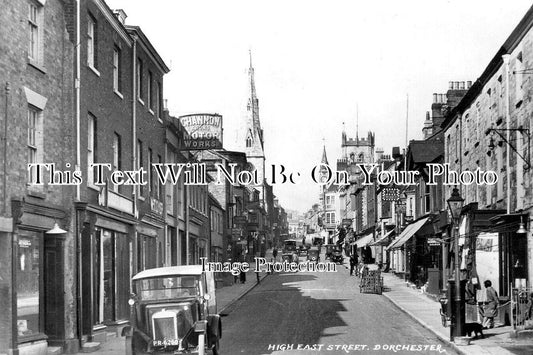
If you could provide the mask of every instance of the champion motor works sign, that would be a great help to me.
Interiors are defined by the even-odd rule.
[[[218,114],[192,114],[179,117],[180,122],[187,132],[187,134],[182,143],[180,148],[184,150],[222,149],[222,116]]]

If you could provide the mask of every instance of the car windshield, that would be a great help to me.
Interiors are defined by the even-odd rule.
[[[136,289],[140,300],[148,300],[169,299],[194,296],[199,295],[199,276],[191,276],[174,276],[160,277],[138,280],[136,284]]]

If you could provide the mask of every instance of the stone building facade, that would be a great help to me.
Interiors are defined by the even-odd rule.
[[[490,276],[501,296],[509,297],[511,286],[530,284],[533,273],[533,257],[530,212],[533,200],[531,158],[531,123],[533,84],[530,77],[530,71],[533,65],[533,7],[526,14],[455,109],[450,112],[443,124],[445,132],[445,155],[451,171],[494,171],[499,180],[494,185],[474,184],[458,186],[467,206],[476,206],[473,210],[478,211],[471,216],[465,213],[459,231],[468,237],[463,248],[468,248],[480,278]],[[480,251],[476,248],[483,239],[489,240],[500,248],[489,248],[497,262],[498,267],[480,269]],[[472,218],[484,211],[493,211],[489,224],[481,232],[468,229]],[[522,223],[526,228],[528,233],[517,233]],[[452,186],[448,186],[444,196],[450,196]]]

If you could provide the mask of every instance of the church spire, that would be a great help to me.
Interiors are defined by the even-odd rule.
[[[254,69],[252,63],[252,54],[250,48],[249,53],[249,67],[248,71],[249,83],[249,94],[247,110],[251,116],[252,120],[252,127],[250,127],[253,133],[258,135],[260,141],[262,147],[263,145],[263,131],[261,128],[259,117],[259,104],[256,92],[255,84],[255,80]]]
[[[323,144],[323,152],[321,162],[323,164],[328,165],[328,162],[326,152],[325,143],[325,139],[323,139],[324,143]]]

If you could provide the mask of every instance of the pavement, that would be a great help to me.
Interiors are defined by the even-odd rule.
[[[418,322],[424,327],[432,332],[440,339],[449,343],[455,350],[461,354],[472,355],[502,355],[533,354],[533,343],[529,340],[521,340],[509,337],[512,327],[509,326],[483,330],[485,338],[472,340],[470,345],[457,346],[450,341],[450,328],[442,326],[440,314],[440,303],[417,290],[408,286],[404,280],[390,273],[382,273],[384,280],[385,290],[382,294],[405,313]]]
[[[253,270],[254,264],[250,263],[252,269],[246,273],[246,279],[245,283],[241,283],[238,281],[234,284],[216,289],[217,307],[219,314],[224,315],[228,312],[230,307],[243,297],[255,287],[261,283],[258,283],[255,271]],[[110,335],[106,342],[101,343],[99,350],[90,353],[92,354],[103,355],[125,355],[125,341],[124,337]],[[260,276],[260,281],[269,275],[261,271]],[[265,256],[268,261],[272,256],[271,251],[268,251]]]

